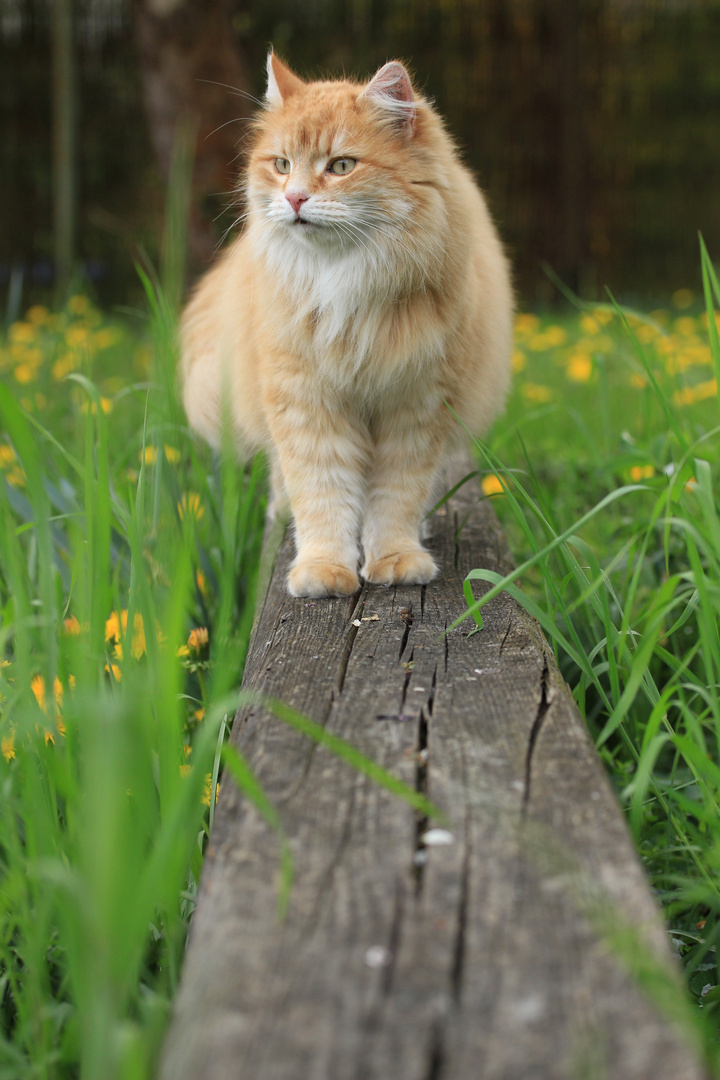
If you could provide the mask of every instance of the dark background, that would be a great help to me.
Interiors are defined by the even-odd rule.
[[[140,290],[134,267],[140,248],[157,261],[173,127],[183,111],[199,110],[192,273],[197,271],[231,221],[232,177],[209,159],[228,160],[246,125],[230,123],[211,135],[216,116],[248,115],[247,100],[217,87],[211,92],[200,76],[263,93],[265,54],[270,43],[302,76],[344,72],[366,76],[391,57],[408,60],[420,88],[435,100],[483,186],[512,258],[522,304],[549,303],[557,292],[542,269],[544,262],[586,298],[601,297],[607,284],[623,300],[663,299],[675,289],[699,284],[698,230],[702,231],[712,255],[720,260],[720,0],[342,0],[169,0],[173,15],[167,19],[162,0],[70,0],[73,12],[77,219],[74,256],[101,302],[125,303]],[[0,303],[21,280],[24,300],[54,288],[52,0],[0,0]],[[163,114],[163,79],[172,80],[173,63],[187,83]]]

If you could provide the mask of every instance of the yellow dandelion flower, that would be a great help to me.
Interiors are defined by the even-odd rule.
[[[0,741],[0,751],[7,762],[8,762],[16,757],[15,743],[14,738],[14,732],[11,732],[11,734],[2,738]]]
[[[634,482],[638,482],[650,478],[655,475],[655,467],[647,463],[647,465],[638,465],[631,467],[629,471],[630,479]]]
[[[177,507],[179,515],[182,520],[186,518],[198,521],[204,516],[204,507],[202,506],[199,494],[191,492],[183,495]]]
[[[551,325],[545,332],[545,337],[550,347],[556,347],[564,344],[567,339],[567,333],[564,327],[557,325]]]
[[[36,373],[33,367],[28,364],[25,363],[17,365],[13,373],[16,381],[24,385],[25,385],[33,381],[36,376]]]
[[[12,446],[8,444],[0,444],[0,467],[4,468],[11,465],[14,465],[17,459],[16,452]]]
[[[176,656],[182,658],[189,657],[190,653],[189,647],[185,643],[177,648],[176,652]]]
[[[202,801],[203,805],[210,807],[212,778],[210,773],[205,775],[204,793],[203,791]],[[215,801],[216,803],[220,792],[220,784],[216,784],[215,791]]]
[[[526,359],[524,354],[519,349],[515,349],[512,358],[512,368],[515,373],[522,371],[526,365]]]
[[[56,729],[59,734],[64,737],[66,736],[66,726],[63,720],[59,716],[56,719]]]
[[[204,707],[200,707],[192,714],[197,722],[202,722],[205,716],[205,711]]]
[[[45,681],[42,675],[38,674],[31,679],[31,689],[41,709],[45,712],[46,704],[46,700]]]
[[[686,309],[692,305],[694,297],[693,292],[687,288],[682,288],[675,291],[672,295],[671,299],[674,306],[679,309]]]
[[[81,634],[81,625],[75,615],[72,615],[64,620],[63,624],[64,632],[71,636],[77,636]]]
[[[547,386],[531,383],[524,383],[521,388],[521,392],[528,401],[535,403],[544,403],[549,402],[552,398],[552,391]]]
[[[23,469],[19,467],[16,467],[7,472],[6,477],[7,482],[13,487],[20,488],[25,486],[26,477]]]
[[[107,415],[112,411],[113,405],[112,400],[104,396],[100,396],[100,406],[103,413]],[[81,413],[86,414],[90,411],[92,415],[97,415],[97,406],[95,402],[84,401],[81,406]]]
[[[567,369],[567,374],[570,379],[577,382],[587,382],[592,377],[593,366],[591,358],[585,354],[579,353],[572,356],[568,362]]]
[[[55,676],[53,684],[53,695],[56,706],[60,708],[63,702],[64,689],[61,682],[57,676]]]
[[[67,306],[70,313],[74,315],[83,315],[91,309],[91,306],[88,298],[82,295],[75,295],[70,298]]]
[[[674,320],[673,326],[676,332],[685,337],[689,337],[695,333],[697,329],[697,325],[695,319],[688,316],[683,316]]]
[[[37,338],[37,330],[35,326],[27,322],[18,321],[11,325],[8,332],[8,337],[11,343],[31,343]]]
[[[483,492],[487,497],[495,495],[504,494],[505,490],[502,483],[497,475],[493,474],[490,474],[483,477],[481,484]]]
[[[164,443],[164,451],[166,459],[172,464],[176,464],[179,463],[181,456],[180,452],[176,448]]]
[[[117,327],[108,327],[96,331],[92,336],[92,345],[98,351],[106,349],[118,343],[121,339],[121,333]]]
[[[35,325],[41,325],[47,322],[50,315],[50,313],[46,307],[42,305],[33,305],[26,313],[26,320]]]
[[[183,744],[182,751],[185,758],[190,758],[192,751],[192,747],[188,744]]]
[[[119,640],[121,629],[121,617],[114,610],[106,621],[105,628],[105,641],[108,642],[114,641],[115,642]],[[124,612],[124,624],[126,627],[127,619],[127,611]]]
[[[190,649],[199,652],[203,647],[207,646],[209,639],[208,630],[204,627],[197,627],[190,632],[187,643]]]
[[[717,383],[716,379],[712,379],[691,387],[686,387],[677,391],[674,395],[674,400],[677,405],[687,405],[691,404],[714,397],[717,393]]]
[[[653,327],[647,324],[641,324],[635,331],[636,336],[641,343],[647,344],[653,341],[657,338],[659,332]]]
[[[583,314],[580,319],[580,327],[585,334],[592,335],[599,334],[601,330],[601,323],[593,314]]]
[[[65,353],[57,359],[50,369],[53,377],[56,381],[60,381],[71,372],[75,370],[77,366],[77,358],[70,353]]]
[[[105,664],[104,669],[108,674],[112,674],[114,681],[119,683],[122,679],[122,670],[118,665],[114,664],[109,665]]]
[[[207,596],[207,592],[208,592],[206,579],[204,574],[201,569],[197,568],[195,578],[198,589],[203,596]]]
[[[193,766],[190,764],[179,764],[179,770],[180,774],[183,778],[187,776],[191,773]]]
[[[88,345],[90,340],[90,332],[87,327],[75,324],[68,327],[65,333],[65,341],[68,346],[75,349]]]
[[[519,313],[515,319],[515,332],[519,335],[527,335],[535,332],[539,325],[539,320],[536,315],[528,313]]]
[[[48,729],[44,729],[44,739],[46,744],[50,744],[54,745],[55,741],[53,733]]]

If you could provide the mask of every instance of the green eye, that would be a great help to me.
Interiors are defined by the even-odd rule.
[[[334,174],[339,175],[346,175],[352,171],[356,164],[356,159],[348,158],[340,158],[331,162],[328,167],[328,170]]]
[[[292,167],[290,161],[281,157],[275,159],[274,165],[277,171],[282,174],[289,174]]]

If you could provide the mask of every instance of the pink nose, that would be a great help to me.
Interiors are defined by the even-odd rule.
[[[290,204],[295,213],[299,215],[300,207],[308,200],[309,196],[301,192],[294,192],[290,191],[285,193],[285,197]]]

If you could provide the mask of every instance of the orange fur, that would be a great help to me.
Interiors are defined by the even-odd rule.
[[[182,320],[182,369],[185,407],[192,427],[217,446],[225,416],[242,454],[264,446],[272,462],[272,506],[288,497],[295,523],[297,555],[287,582],[293,595],[348,595],[356,590],[362,548],[364,579],[376,583],[427,582],[437,569],[419,541],[419,526],[431,499],[437,470],[464,432],[443,401],[448,402],[472,432],[485,432],[503,404],[509,382],[512,323],[512,295],[507,264],[482,195],[430,104],[414,92],[401,64],[389,63],[367,84],[339,81],[305,83],[270,54],[266,108],[258,119],[244,183],[247,211],[245,230],[199,284]]]

